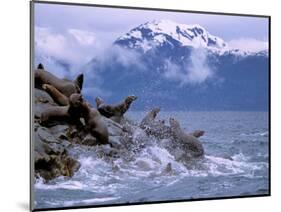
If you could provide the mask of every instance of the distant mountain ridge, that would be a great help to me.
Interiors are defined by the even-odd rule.
[[[211,34],[202,26],[181,24],[167,20],[162,20],[144,23],[132,29],[114,41],[111,48],[104,54],[99,57],[95,57],[81,69],[85,74],[84,92],[92,90],[93,85],[99,87],[93,92],[88,92],[84,95],[94,104],[93,97],[99,96],[112,103],[117,102],[125,96],[134,94],[140,97],[133,106],[131,110],[145,110],[158,105],[164,110],[250,110],[268,110],[268,92],[269,70],[268,50],[258,51],[244,51],[240,49],[233,49],[221,38]],[[67,68],[67,64],[63,63],[63,67]]]
[[[197,24],[190,25],[177,23],[169,20],[161,20],[157,21],[148,22],[130,30],[129,32],[122,36],[117,39],[114,43],[118,45],[124,46],[128,48],[141,50],[145,52],[157,46],[170,45],[171,48],[184,47],[203,48],[218,54],[233,54],[242,56],[261,52],[257,52],[245,51],[229,47],[229,46],[221,37],[215,36],[211,34],[203,27]],[[267,50],[261,51],[265,54],[267,54]]]

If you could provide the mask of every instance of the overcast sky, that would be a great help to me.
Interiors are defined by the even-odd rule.
[[[212,34],[222,38],[230,44],[240,48],[263,48],[268,41],[268,18],[235,16],[201,14],[193,13],[183,13],[156,11],[120,9],[112,8],[104,8],[81,6],[64,5],[35,3],[35,39],[39,48],[46,53],[55,56],[60,56],[63,51],[65,57],[69,57],[66,59],[76,60],[81,62],[82,58],[85,60],[89,59],[95,53],[106,47],[110,46],[115,39],[137,26],[148,21],[164,19],[168,19],[179,23],[188,24],[199,24]]]
[[[48,27],[52,27],[59,31],[71,28],[75,28],[83,30],[92,31],[98,33],[107,32],[111,32],[113,37],[114,33],[120,35],[132,28],[148,21],[163,19],[169,19],[180,23],[189,24],[199,24],[206,28],[209,32],[222,38],[227,41],[239,38],[246,38],[248,37],[263,40],[267,40],[268,30],[267,32],[268,21],[266,18],[254,17],[217,15],[213,15],[189,13],[181,13],[157,11],[137,10],[104,8],[79,6],[48,4],[41,4],[43,3],[35,5],[35,23],[37,26]]]

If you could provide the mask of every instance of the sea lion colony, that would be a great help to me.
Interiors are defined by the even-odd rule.
[[[186,133],[180,126],[179,122],[173,118],[170,118],[169,123],[171,125],[166,125],[164,120],[156,120],[157,115],[160,111],[160,107],[156,107],[149,111],[140,123],[141,124],[131,125],[125,120],[124,115],[129,109],[132,103],[138,99],[133,95],[128,96],[121,102],[115,105],[106,104],[99,96],[95,99],[97,108],[94,107],[84,99],[81,93],[83,86],[83,81],[84,77],[82,73],[73,81],[66,79],[60,79],[46,70],[40,63],[34,73],[35,77],[35,88],[43,91],[49,94],[55,104],[43,109],[43,110],[38,118],[40,126],[50,129],[49,127],[58,126],[62,123],[67,123],[71,130],[69,134],[73,141],[79,137],[83,144],[89,145],[101,145],[108,144],[116,147],[116,143],[109,139],[109,135],[117,133],[112,131],[112,129],[117,130],[121,140],[125,140],[125,143],[129,143],[130,137],[124,134],[124,132],[132,132],[137,128],[142,129],[148,137],[159,139],[172,138],[177,143],[181,143],[183,148],[194,158],[204,156],[204,149],[198,138],[205,133],[201,130],[197,130],[191,133]],[[79,164],[67,156],[66,152],[60,153],[51,157],[56,157],[56,162],[55,167],[44,154],[51,151],[44,150],[45,146],[39,146],[39,154],[36,154],[35,165],[35,172],[47,180],[61,175],[68,176],[72,176],[74,171],[79,168]],[[73,162],[61,165],[60,161],[71,161]],[[45,170],[52,170],[51,173]],[[64,169],[61,171],[57,170]]]

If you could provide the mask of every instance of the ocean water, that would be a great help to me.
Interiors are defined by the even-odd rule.
[[[200,139],[205,149],[205,156],[189,166],[177,161],[160,142],[151,141],[142,149],[130,158],[118,158],[114,160],[106,160],[98,155],[95,148],[74,147],[70,152],[78,158],[81,165],[80,170],[70,179],[61,177],[46,184],[40,179],[36,180],[35,187],[35,208],[44,208],[93,205],[175,200],[253,195],[268,194],[269,190],[268,138],[268,112],[164,112],[160,111],[158,117],[168,121],[169,117],[175,117],[187,132],[198,129],[205,130],[205,135]],[[126,117],[138,122],[144,117],[145,112],[129,112]],[[167,163],[171,163],[171,170],[167,171]]]

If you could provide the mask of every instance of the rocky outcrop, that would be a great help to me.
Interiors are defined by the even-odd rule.
[[[47,128],[41,125],[39,117],[44,110],[55,105],[52,99],[46,92],[36,89],[34,94],[35,98],[35,104],[34,111],[35,115],[34,120],[34,159],[35,177],[41,177],[45,180],[48,181],[57,177],[62,176],[70,177],[79,169],[80,165],[78,161],[70,156],[67,149],[71,144],[68,140],[71,130],[69,126],[65,124],[54,125],[53,127]]]
[[[128,109],[131,103],[125,101],[121,104],[122,114],[122,122],[117,122],[111,117],[102,116],[98,110],[93,107],[83,98],[81,94],[72,94],[68,97],[66,96],[68,104],[63,106],[57,98],[53,98],[48,94],[59,95],[64,95],[55,87],[49,86],[53,90],[44,89],[45,85],[40,89],[34,88],[34,157],[35,177],[42,177],[46,182],[60,176],[72,177],[80,167],[77,156],[71,154],[71,149],[76,146],[83,147],[94,147],[97,154],[101,157],[110,161],[120,157],[128,161],[134,160],[134,155],[140,153],[146,145],[153,145],[152,142],[162,145],[179,161],[188,161],[196,157],[202,156],[204,152],[203,147],[197,138],[203,135],[205,131],[199,130],[187,134],[182,130],[178,124],[179,133],[170,126],[165,124],[165,121],[156,119],[157,114],[160,112],[160,108],[155,108],[150,111],[139,124],[126,119],[123,115]],[[167,173],[170,172],[170,167],[167,167]],[[200,152],[195,147],[201,147]],[[100,136],[99,132],[104,136]]]
[[[91,146],[100,145],[99,141],[92,135],[85,124],[83,119],[81,119],[82,125],[79,126],[70,124],[67,121],[59,120],[47,126],[43,125],[40,120],[41,114],[49,108],[57,105],[45,90],[35,89],[34,92],[35,99],[34,112],[34,157],[35,177],[42,177],[46,182],[60,176],[71,177],[79,169],[80,165],[76,158],[69,153],[69,150],[76,145]],[[105,156],[114,157],[118,154],[123,154],[125,149],[129,146],[128,142],[132,137],[132,132],[130,132],[123,126],[105,117],[101,117],[105,123],[108,129],[110,146],[106,145],[102,145],[99,149],[100,154]]]

